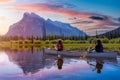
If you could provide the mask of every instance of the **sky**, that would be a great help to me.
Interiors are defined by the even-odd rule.
[[[120,27],[120,21],[117,20],[120,18],[120,0],[0,0],[0,36],[8,32],[9,26],[19,21],[23,16],[24,12],[33,12],[46,19],[50,18],[51,20],[56,21],[56,20],[59,21],[66,23],[68,23],[75,27],[76,27],[81,30],[82,30],[88,34],[94,35],[96,32],[97,29],[98,33],[98,34],[106,32],[110,30],[112,30],[116,28]]]

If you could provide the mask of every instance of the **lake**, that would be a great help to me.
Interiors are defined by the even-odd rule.
[[[117,59],[102,59],[96,58],[98,59],[92,58],[84,58],[86,59],[80,58],[73,58],[61,56],[45,55],[47,54],[43,53],[43,50],[7,50],[4,50],[0,51],[0,80],[89,80],[87,79],[92,80],[119,80],[120,78],[120,59],[119,55]]]

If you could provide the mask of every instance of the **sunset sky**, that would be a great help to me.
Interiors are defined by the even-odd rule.
[[[94,35],[96,30],[100,33],[101,33],[114,29],[118,27],[120,27],[120,21],[118,21],[118,18],[120,18],[120,0],[0,0],[0,33],[1,35],[5,34],[8,30],[10,25],[17,22],[18,21],[23,17],[24,12],[33,12],[37,14],[46,19],[50,18],[51,19],[54,21],[55,20],[67,23],[69,23],[73,26],[79,28],[79,29],[84,31],[92,35],[93,33]]]

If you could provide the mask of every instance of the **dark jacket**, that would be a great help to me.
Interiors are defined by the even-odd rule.
[[[104,49],[102,45],[96,45],[95,47],[95,51],[98,52],[103,52],[103,48]]]

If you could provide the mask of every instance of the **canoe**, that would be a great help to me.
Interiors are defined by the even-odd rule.
[[[58,54],[69,57],[83,57],[84,56],[89,57],[93,57],[98,58],[96,57],[107,58],[117,58],[117,52],[109,52],[95,53],[97,52],[93,53],[89,53],[86,51],[79,51],[81,52],[77,51],[59,51],[51,49],[45,48],[44,51],[45,54],[54,55],[58,55]]]

